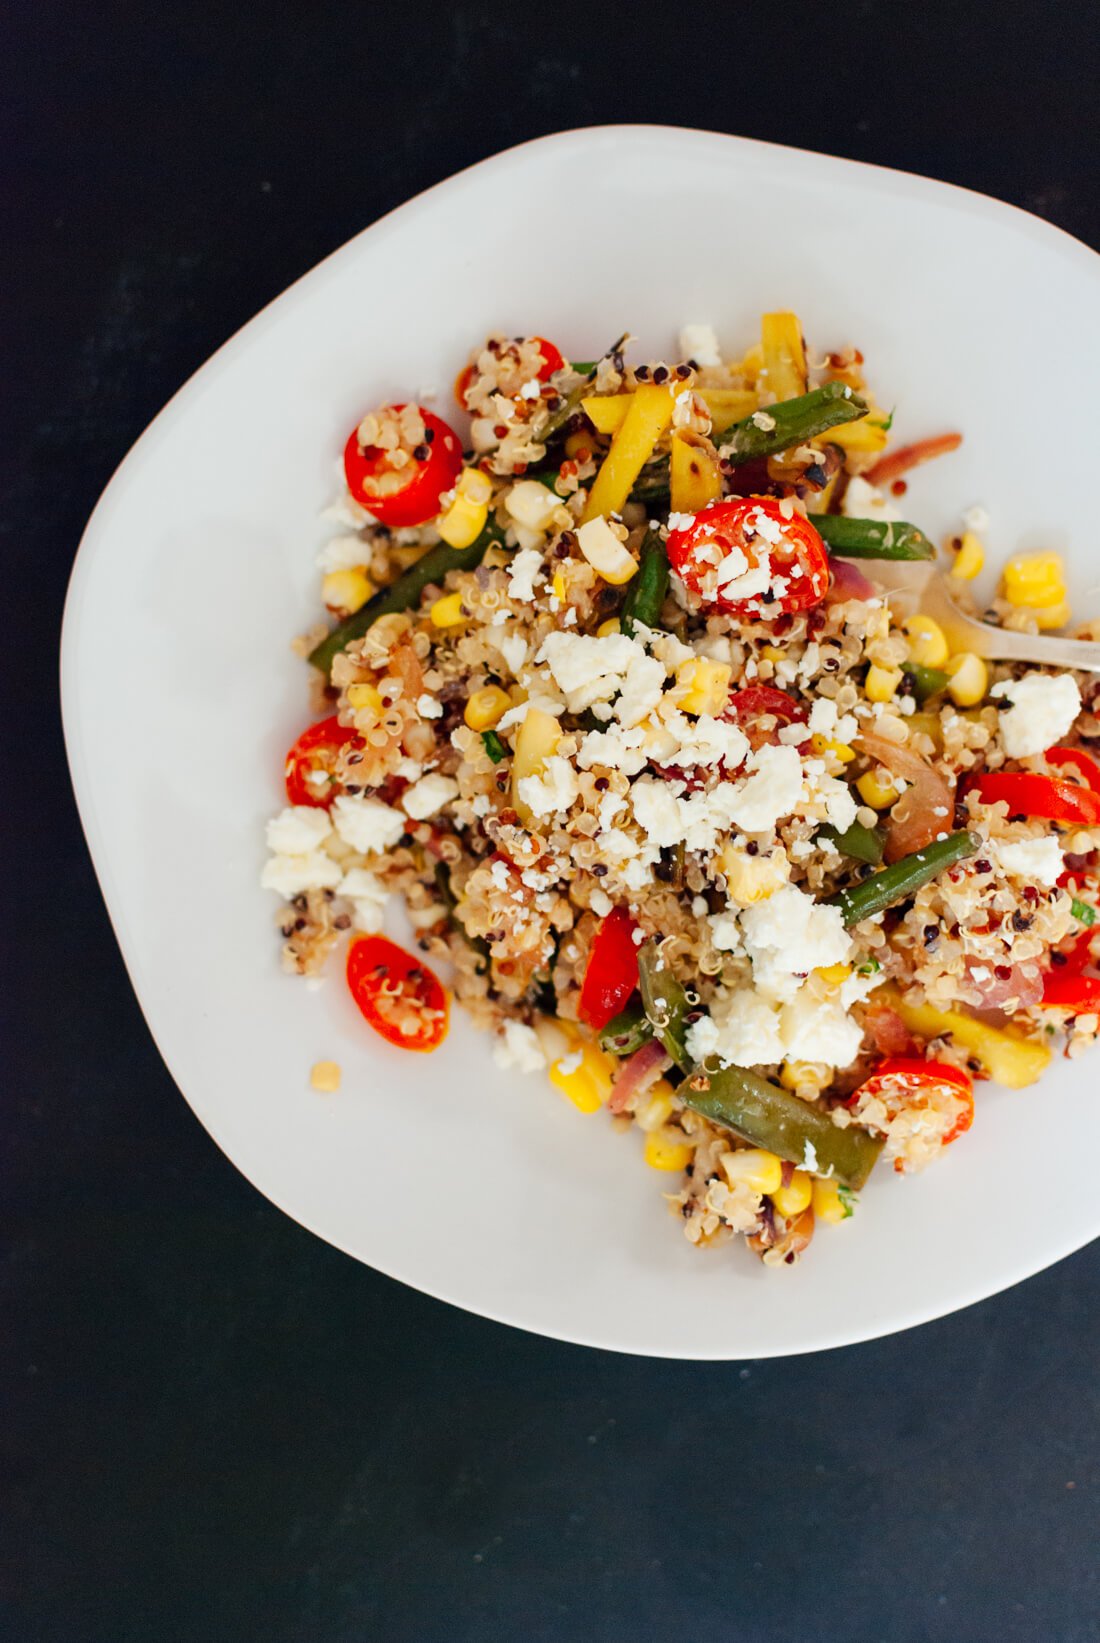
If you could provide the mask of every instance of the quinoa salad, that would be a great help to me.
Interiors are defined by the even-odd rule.
[[[531,1099],[563,1098],[592,1122],[611,1122],[646,1165],[689,1241],[709,1247],[740,1239],[770,1266],[794,1263],[817,1229],[851,1219],[868,1176],[916,1173],[953,1146],[980,1146],[982,1084],[1032,1085],[1056,1054],[1078,1055],[1098,1033],[1100,980],[1092,961],[1100,807],[1096,683],[1090,675],[953,653],[942,627],[896,587],[898,564],[939,561],[960,608],[1017,632],[1072,631],[1061,560],[1049,551],[1007,559],[992,603],[979,611],[972,595],[991,521],[974,505],[939,545],[906,518],[920,489],[912,471],[962,443],[954,430],[898,445],[857,349],[812,350],[794,313],[775,312],[728,354],[709,324],[685,325],[673,359],[628,363],[628,336],[597,360],[572,361],[546,338],[493,336],[469,358],[451,397],[375,407],[350,432],[320,568],[325,617],[295,645],[312,679],[311,721],[286,756],[287,806],[268,823],[264,887],[279,894],[283,966],[308,978],[337,963],[367,1024],[400,1053],[434,1051],[446,1038],[452,997],[490,1034],[493,1056]],[[398,896],[414,931],[410,950],[382,933],[387,902]],[[335,1090],[340,1068],[319,1062],[313,1087]]]

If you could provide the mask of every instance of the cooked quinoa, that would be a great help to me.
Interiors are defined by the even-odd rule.
[[[941,630],[876,581],[875,541],[912,559],[933,551],[896,513],[908,469],[959,442],[953,435],[894,451],[856,348],[811,354],[793,315],[765,315],[759,342],[727,361],[709,325],[686,326],[676,358],[628,365],[622,342],[596,363],[573,367],[543,338],[489,338],[458,380],[471,449],[429,408],[398,404],[366,413],[348,443],[345,490],[328,514],[339,530],[320,551],[323,599],[339,628],[320,623],[296,648],[313,661],[315,725],[288,756],[288,807],[269,823],[264,886],[280,893],[284,967],[315,975],[338,947],[378,937],[389,898],[402,896],[417,944],[405,979],[374,958],[352,986],[368,1020],[394,1042],[431,1049],[446,1030],[446,1002],[432,969],[490,1038],[498,1065],[549,1082],[584,1114],[606,1113],[664,1177],[664,1198],[695,1245],[741,1238],[770,1265],[794,1262],[820,1223],[846,1220],[858,1201],[844,1146],[903,1175],[921,1169],[971,1128],[974,1082],[1031,1083],[1057,1048],[1075,1056],[1097,1035],[1100,986],[1086,973],[1100,811],[1088,750],[1100,736],[1092,676],[949,656]],[[977,612],[970,594],[989,520],[972,508],[940,553],[959,604],[992,622],[1026,632],[1069,622],[1056,555],[1013,559],[991,609]],[[922,851],[935,863],[868,916],[856,916],[885,873],[898,882]],[[786,428],[812,430],[779,449]]]

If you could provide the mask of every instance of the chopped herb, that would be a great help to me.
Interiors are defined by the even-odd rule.
[[[845,1218],[850,1218],[854,1213],[855,1206],[858,1202],[858,1194],[841,1184],[838,1188],[838,1196],[845,1213]]]
[[[481,733],[481,737],[486,754],[495,765],[507,756],[507,749],[495,731],[489,730]]]
[[[1090,928],[1096,921],[1097,915],[1096,909],[1074,897],[1071,904],[1071,912],[1076,919],[1083,924]]]
[[[876,958],[871,958],[864,963],[858,966],[857,973],[865,976],[874,974],[879,972],[881,968],[880,962]]]

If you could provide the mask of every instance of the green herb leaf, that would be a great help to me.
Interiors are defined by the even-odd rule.
[[[1071,904],[1071,911],[1074,917],[1085,926],[1090,927],[1096,922],[1097,912],[1095,908],[1074,897]]]
[[[507,755],[507,749],[495,731],[489,730],[481,733],[481,737],[486,754],[494,764],[501,762]]]
[[[850,1218],[854,1213],[855,1206],[858,1202],[858,1194],[841,1184],[838,1188],[838,1196],[845,1213],[845,1218]]]
[[[864,963],[858,966],[857,973],[861,975],[866,976],[878,973],[881,969],[881,964],[876,958],[871,958]]]

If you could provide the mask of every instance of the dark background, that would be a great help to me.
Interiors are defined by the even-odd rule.
[[[546,1342],[454,1312],[358,1266],[280,1216],[223,1159],[168,1080],[130,992],[78,829],[64,763],[55,690],[58,626],[66,579],[84,521],[111,472],[149,419],[207,355],[284,286],[372,219],[458,168],[529,136],[584,123],[648,118],[725,129],[928,173],[1002,196],[1100,245],[1095,143],[1096,29],[1093,8],[1020,5],[671,6],[647,20],[637,7],[457,5],[438,23],[424,6],[261,6],[8,3],[0,52],[2,251],[5,263],[0,447],[5,625],[3,1102],[3,1534],[0,1633],[21,1643],[305,1643],[690,1638],[1081,1643],[1097,1638],[1099,1245],[981,1307],[890,1341],[791,1362],[695,1366],[636,1360]],[[1057,1179],[1020,1183],[1020,1214],[1057,1214]]]

